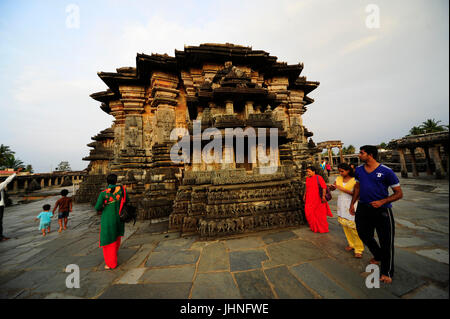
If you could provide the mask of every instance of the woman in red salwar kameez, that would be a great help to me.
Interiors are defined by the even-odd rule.
[[[308,167],[306,170],[307,175],[306,182],[306,188],[305,193],[303,196],[303,200],[305,204],[305,216],[310,228],[313,232],[326,233],[329,231],[328,227],[327,216],[333,217],[329,206],[325,198],[326,186],[324,179],[320,175],[316,175],[316,167]],[[322,199],[319,194],[319,183],[322,190]]]
[[[117,260],[119,245],[120,247],[121,238],[124,234],[124,224],[120,219],[119,212],[123,194],[121,187],[116,185],[117,179],[117,175],[113,174],[107,175],[108,188],[101,192],[96,203],[95,208],[98,211],[102,211],[101,217],[100,234],[100,241],[99,246],[103,248],[103,252],[105,261],[105,269],[113,269],[117,267]],[[126,196],[126,200],[128,200],[128,193]]]

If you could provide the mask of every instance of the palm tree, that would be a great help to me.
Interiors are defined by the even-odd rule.
[[[434,119],[428,119],[424,122],[421,123],[423,124],[419,127],[425,132],[423,133],[429,133],[436,132],[445,131],[445,127],[443,125],[439,125],[439,123],[442,121],[437,121]]]
[[[350,145],[346,147],[343,147],[342,151],[344,155],[345,154],[354,154],[355,152],[355,147],[352,145]]]
[[[11,151],[10,147],[2,144],[0,146],[0,167],[2,167],[6,166],[5,163],[5,162],[9,156],[10,156],[16,153],[12,151]]]
[[[412,135],[417,135],[424,134],[425,132],[422,128],[418,126],[415,126],[411,128],[409,132],[411,136]]]
[[[9,156],[7,156],[4,162],[3,166],[4,166],[7,168],[12,168],[15,170],[16,170],[21,167],[24,168],[24,164],[20,159],[16,159],[13,154]]]

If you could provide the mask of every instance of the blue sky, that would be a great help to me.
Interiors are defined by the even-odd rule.
[[[184,46],[210,42],[242,44],[266,51],[291,64],[304,62],[303,75],[322,84],[310,96],[316,100],[304,115],[304,123],[313,133],[315,142],[338,138],[346,145],[376,144],[405,136],[410,128],[429,118],[434,118],[448,125],[449,33],[448,1],[375,1],[330,1],[119,1],[0,1],[0,143],[10,146],[21,160],[33,166],[37,172],[46,172],[64,160],[68,160],[74,170],[83,169],[89,164],[81,160],[89,151],[90,137],[111,125],[113,118],[100,111],[99,104],[88,95],[107,88],[97,76],[97,71],[113,71],[118,67],[135,65],[136,53],[167,53],[173,56],[175,49],[181,50]],[[375,3],[380,10],[380,29],[368,29],[365,24],[367,18],[366,5]],[[76,4],[80,14],[80,28],[66,28],[66,6]]]

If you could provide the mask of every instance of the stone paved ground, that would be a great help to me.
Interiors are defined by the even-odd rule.
[[[99,218],[88,204],[76,205],[70,219],[68,230],[58,235],[56,218],[53,224],[53,232],[43,238],[38,229],[38,222],[32,221],[44,203],[54,204],[58,197],[54,196],[37,202],[7,208],[4,219],[5,232],[11,239],[0,244],[0,298],[7,298],[268,298],[448,298],[449,270],[448,266],[449,224],[448,180],[442,181],[422,177],[418,179],[400,179],[406,196],[394,205],[394,213],[396,221],[395,256],[396,271],[393,285],[369,290],[365,286],[365,268],[371,257],[367,250],[362,260],[352,259],[352,254],[345,251],[345,237],[335,217],[330,219],[330,234],[314,234],[306,226],[270,231],[211,241],[201,241],[196,237],[182,237],[177,233],[167,233],[167,222],[154,223],[138,222],[135,226],[127,225],[119,255],[119,268],[105,272],[101,249],[98,248],[99,228]],[[80,288],[67,289],[65,283],[68,275],[64,268],[69,264],[77,264],[80,268]],[[335,198],[330,205],[335,212]]]

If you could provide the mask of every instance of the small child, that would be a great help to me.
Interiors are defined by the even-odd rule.
[[[40,224],[39,228],[42,232],[43,236],[46,236],[46,229],[48,233],[50,233],[50,229],[51,219],[53,215],[50,211],[51,206],[48,204],[47,204],[43,206],[43,210],[45,210],[39,214],[35,219],[36,221],[40,219]]]
[[[72,198],[67,196],[69,192],[67,189],[63,189],[60,193],[62,197],[56,202],[53,210],[53,214],[54,214],[59,205],[59,209],[58,218],[59,228],[58,232],[60,233],[62,231],[63,227],[63,219],[64,221],[64,230],[66,230],[68,221],[69,212],[72,212]]]

